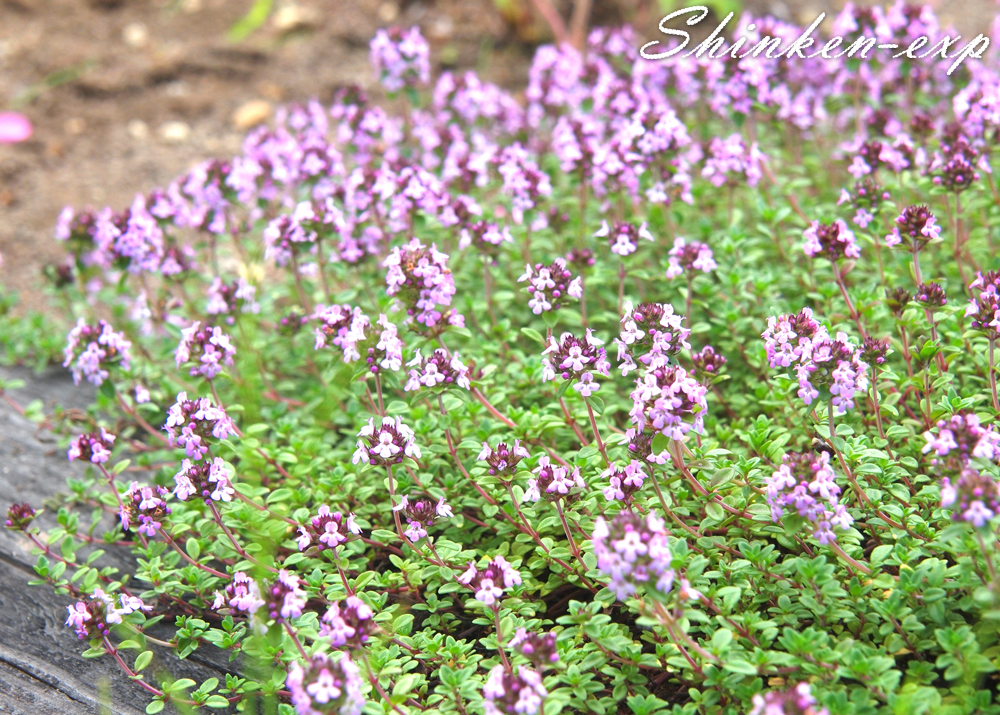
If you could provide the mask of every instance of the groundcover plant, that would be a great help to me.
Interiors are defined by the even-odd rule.
[[[417,29],[380,31],[370,45],[376,76],[398,100],[390,112],[348,87],[331,103],[287,107],[272,127],[252,132],[238,157],[203,164],[122,210],[66,209],[55,230],[70,256],[49,274],[74,322],[61,357],[75,380],[98,386],[93,410],[49,418],[65,435],[69,459],[88,467],[56,504],[58,527],[40,531],[35,504],[11,505],[6,524],[38,549],[37,582],[71,597],[67,620],[89,657],[114,659],[149,696],[147,712],[212,708],[285,713],[756,713],[995,713],[1000,651],[996,356],[1000,311],[995,229],[1000,203],[989,161],[1000,125],[1000,65],[991,54],[948,75],[951,58],[639,59],[640,41],[627,29],[593,30],[585,49],[540,47],[521,100],[469,73],[430,77],[429,48]],[[907,45],[919,36],[943,34],[930,10],[899,4],[885,10],[847,7],[832,30]],[[220,649],[230,656],[226,682],[170,678],[170,664],[201,649]],[[35,322],[6,317],[7,357],[46,349]],[[794,39],[801,29],[760,17],[749,36]],[[102,565],[106,549],[133,555],[130,572]]]

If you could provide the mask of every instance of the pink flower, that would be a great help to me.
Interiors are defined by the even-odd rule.
[[[0,144],[18,143],[26,140],[32,135],[33,129],[32,124],[25,115],[14,112],[0,112]]]

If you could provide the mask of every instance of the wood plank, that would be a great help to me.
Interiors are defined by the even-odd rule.
[[[65,624],[67,606],[74,601],[70,596],[58,596],[48,587],[27,585],[35,577],[30,542],[21,534],[0,528],[0,608],[5,615],[0,621],[0,715],[94,714],[141,715],[151,697],[124,674],[110,656],[88,660],[81,656],[86,647]],[[0,509],[14,502],[28,502],[38,510],[43,501],[65,490],[66,477],[83,475],[83,466],[69,463],[53,435],[37,431],[35,425],[17,413],[10,405],[0,400]],[[53,403],[79,408],[86,407],[94,392],[89,386],[75,387],[63,370],[52,370],[37,378],[27,370],[0,368],[0,379],[20,378],[26,381],[25,387],[9,393],[21,405],[40,398],[49,409]],[[156,647],[154,661],[145,672],[152,683],[158,668],[167,668],[174,678],[189,677],[200,682],[212,676],[224,681],[225,672],[238,672],[234,664],[227,664],[225,654],[214,648],[203,648],[184,662]],[[126,566],[131,562],[127,552],[111,550],[98,563]],[[53,514],[42,514],[38,525],[44,529],[55,526]],[[170,638],[171,627],[156,626],[157,637]],[[136,653],[130,652],[125,659],[130,662]]]

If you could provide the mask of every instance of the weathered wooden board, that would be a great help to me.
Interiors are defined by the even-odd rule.
[[[0,710],[0,715],[93,715],[109,713],[128,715],[142,714],[151,697],[126,677],[109,656],[90,661],[81,655],[85,647],[64,623],[71,597],[55,595],[49,588],[28,586],[28,581],[35,577],[30,545],[23,535],[0,529]],[[5,513],[8,504],[26,501],[38,509],[44,500],[64,490],[67,476],[83,473],[79,466],[68,463],[53,436],[42,433],[5,402],[0,400],[0,508]],[[75,388],[65,372],[57,370],[36,377],[30,371],[0,368],[0,378],[16,377],[25,380],[26,386],[10,394],[22,406],[35,399],[74,407],[85,407],[93,392],[84,387]],[[189,677],[199,681],[213,676],[224,680],[225,662],[206,663],[200,650],[194,658],[181,662],[158,653],[147,672],[154,673],[158,662],[169,667],[174,677]],[[55,523],[47,513],[40,518],[41,528],[49,528]],[[115,565],[128,563],[122,554]]]

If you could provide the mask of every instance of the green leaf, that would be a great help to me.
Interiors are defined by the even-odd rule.
[[[152,651],[147,650],[139,654],[136,658],[134,666],[134,671],[138,672],[146,668],[152,660],[153,655]]]
[[[753,665],[745,660],[729,656],[723,664],[723,669],[730,672],[752,676],[757,675],[757,668]]]
[[[273,0],[256,0],[248,13],[230,27],[228,34],[228,39],[232,42],[237,42],[241,41],[258,29],[265,23],[271,12],[273,5]]]
[[[543,345],[545,344],[545,338],[537,331],[531,328],[527,327],[522,327],[520,332],[533,340]]]
[[[196,682],[189,678],[183,678],[175,681],[168,686],[169,691],[173,693],[179,693],[188,690],[196,684]]]
[[[192,537],[186,540],[185,545],[185,550],[190,557],[196,561],[198,560],[201,554],[201,548],[200,543],[196,538]]]
[[[409,673],[400,677],[393,688],[392,695],[404,695],[412,690],[419,682],[421,678],[420,674]]]
[[[209,693],[217,688],[219,683],[219,678],[210,678],[205,681],[201,685],[196,692],[198,693],[205,694]]]
[[[229,701],[221,695],[213,694],[205,701],[205,705],[212,708],[225,708],[229,706]]]
[[[397,634],[407,636],[411,635],[414,618],[413,614],[408,613],[397,616],[393,622],[393,629]]]
[[[149,715],[153,715],[162,711],[165,706],[165,702],[162,700],[152,700],[146,707],[145,712]],[[227,703],[228,706],[228,700]]]

